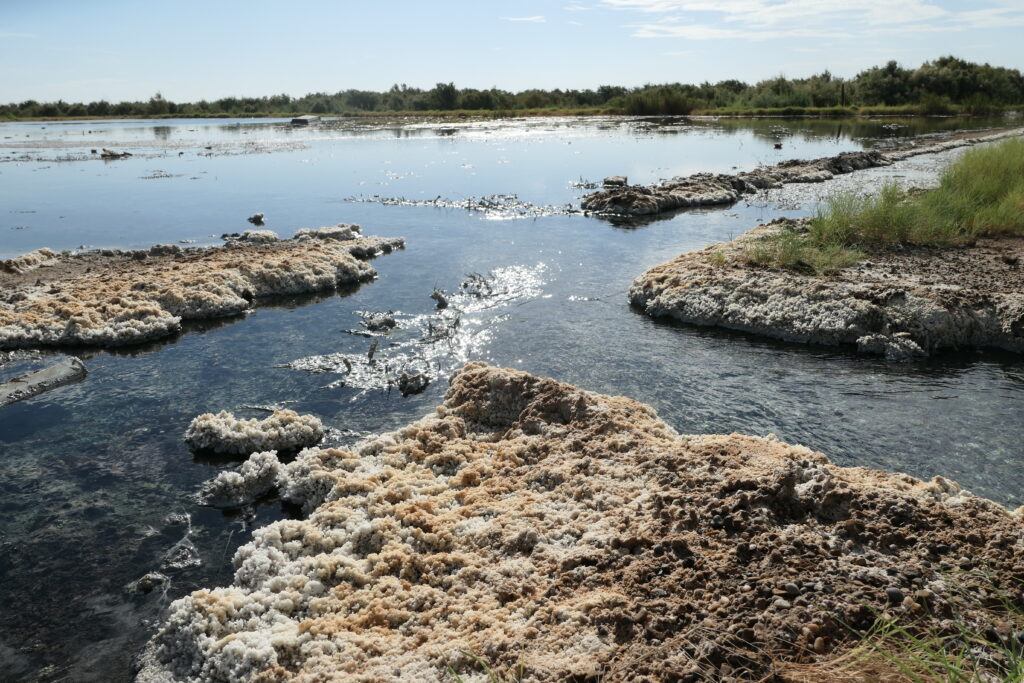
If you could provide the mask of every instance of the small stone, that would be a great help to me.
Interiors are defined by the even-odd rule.
[[[886,589],[886,596],[888,601],[893,604],[898,604],[902,603],[905,597],[903,593],[900,589],[894,587],[890,587]]]
[[[826,638],[818,636],[814,641],[813,646],[815,653],[821,655],[826,653],[827,649],[827,642]]]
[[[781,598],[777,598],[773,604],[774,607],[778,609],[790,609],[792,605],[789,601]]]

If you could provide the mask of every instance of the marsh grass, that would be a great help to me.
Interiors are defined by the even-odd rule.
[[[951,617],[936,625],[926,626],[914,619],[904,620],[888,615],[878,615],[872,627],[865,632],[850,628],[857,640],[853,646],[835,658],[810,664],[784,664],[781,668],[787,680],[805,682],[827,680],[837,683],[860,681],[929,683],[940,681],[948,683],[1022,683],[1024,679],[1024,610],[1021,605],[1022,580],[1010,579],[1016,598],[984,572],[957,572],[972,588],[971,593],[954,594],[954,604],[977,604],[980,594],[986,607],[972,622],[954,607]]]
[[[789,270],[829,274],[854,264],[863,257],[865,251],[899,244],[944,247],[966,244],[985,236],[1024,235],[1024,140],[1016,138],[998,144],[969,150],[943,171],[938,188],[925,191],[905,190],[894,183],[885,184],[878,195],[871,196],[843,193],[830,198],[804,228],[784,228],[777,233],[752,241],[743,248],[745,261]]]

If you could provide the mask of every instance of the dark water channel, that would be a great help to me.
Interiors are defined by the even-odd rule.
[[[174,341],[117,353],[83,353],[90,374],[85,381],[0,410],[0,680],[127,681],[131,658],[168,602],[198,587],[228,583],[231,556],[253,527],[286,515],[276,503],[229,513],[198,506],[189,496],[223,464],[194,459],[180,437],[194,415],[224,409],[258,417],[256,406],[284,406],[320,416],[338,444],[400,426],[429,412],[444,394],[444,380],[415,395],[339,383],[336,372],[312,373],[287,364],[312,357],[328,371],[335,354],[363,354],[370,340],[345,332],[358,327],[359,311],[397,311],[403,326],[380,352],[401,362],[434,312],[433,288],[455,291],[470,272],[486,275],[504,295],[464,308],[459,335],[423,355],[439,375],[472,357],[651,403],[678,431],[768,433],[821,450],[839,463],[898,470],[922,477],[946,475],[975,492],[1014,506],[1024,503],[1024,364],[1019,357],[988,352],[949,354],[905,364],[858,356],[848,350],[777,343],[740,334],[653,321],[628,308],[625,292],[635,275],[682,252],[728,238],[779,215],[804,215],[837,186],[871,188],[883,177],[926,184],[947,158],[919,157],[893,168],[865,172],[833,184],[796,187],[717,210],[686,212],[633,229],[551,210],[511,221],[457,209],[345,201],[375,195],[420,200],[514,193],[536,207],[579,203],[579,182],[625,173],[633,183],[706,170],[717,172],[892,143],[892,139],[991,124],[984,121],[575,120],[562,119],[456,125],[343,122],[301,131],[273,121],[94,122],[70,124],[0,124],[0,258],[45,246],[61,249],[82,245],[141,247],[160,242],[217,243],[219,234],[249,228],[244,217],[262,210],[270,228],[288,236],[297,228],[358,221],[368,234],[405,236],[407,249],[376,259],[379,279],[354,291],[275,301],[243,318],[198,326]],[[139,595],[124,588],[151,570],[171,577],[168,589]],[[102,162],[89,150],[102,147],[130,150],[134,157]]]

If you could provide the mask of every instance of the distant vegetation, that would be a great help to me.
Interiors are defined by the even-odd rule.
[[[897,244],[943,246],[962,244],[983,236],[1024,235],[1024,140],[1015,138],[994,146],[971,149],[943,171],[938,188],[925,191],[906,191],[893,184],[886,184],[879,195],[866,197],[849,193],[836,196],[813,218],[807,230],[786,229],[775,235],[754,241],[747,246],[745,257],[752,262],[794,270],[806,270],[824,274],[852,265],[864,257],[864,250]]]
[[[158,93],[146,101],[112,103],[102,100],[85,103],[23,101],[0,106],[0,118],[87,117],[115,116],[124,117],[239,117],[308,114],[351,115],[382,113],[448,113],[509,115],[531,113],[669,115],[700,113],[757,115],[772,114],[843,116],[857,113],[880,114],[980,114],[1024,104],[1024,77],[1019,70],[972,63],[951,56],[924,63],[916,69],[905,69],[895,62],[865,70],[852,79],[836,78],[827,71],[809,78],[791,79],[780,76],[751,85],[737,79],[697,85],[679,83],[628,88],[608,85],[586,90],[527,90],[515,93],[494,88],[487,90],[459,89],[452,83],[439,83],[430,91],[398,84],[385,92],[347,90],[334,93],[312,93],[296,99],[284,94],[258,98],[227,97],[212,101],[175,103]]]

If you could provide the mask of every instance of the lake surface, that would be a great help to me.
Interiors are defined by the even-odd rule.
[[[315,414],[333,428],[329,441],[340,444],[399,427],[431,411],[444,394],[446,374],[468,359],[486,360],[649,403],[679,432],[769,434],[823,451],[837,463],[903,471],[919,477],[948,476],[975,492],[1012,506],[1024,504],[1024,364],[1019,356],[989,352],[946,354],[910,363],[894,363],[834,348],[777,343],[738,333],[654,321],[629,308],[625,294],[634,276],[683,252],[733,237],[768,219],[812,213],[821,197],[842,188],[868,191],[886,178],[917,186],[933,182],[938,168],[957,153],[921,157],[812,186],[790,186],[720,209],[687,211],[631,229],[559,209],[582,196],[581,183],[621,174],[638,184],[700,171],[726,172],[793,158],[825,156],[994,122],[947,119],[855,121],[597,118],[455,123],[340,121],[302,130],[274,120],[98,121],[0,125],[0,259],[41,247],[145,247],[155,243],[217,244],[220,234],[245,230],[251,213],[265,212],[268,227],[287,237],[298,228],[356,221],[366,234],[406,237],[407,248],[374,260],[380,278],[352,291],[276,300],[244,317],[195,326],[175,340],[136,349],[82,354],[90,373],[85,381],[0,410],[0,680],[129,681],[130,662],[171,600],[199,587],[225,584],[231,580],[230,557],[254,527],[289,514],[277,503],[228,512],[198,506],[191,494],[226,464],[193,457],[182,440],[184,429],[197,414],[224,409],[255,417],[270,405]],[[364,355],[372,340],[357,334],[361,312],[395,310],[401,327],[382,343],[377,357],[392,364],[426,365],[437,378],[422,394],[407,396],[335,373],[344,354]],[[361,201],[378,197],[455,201],[495,194],[516,194],[527,209],[482,211]],[[430,336],[445,323],[429,296],[435,287],[450,291],[461,325],[441,341]],[[151,570],[170,576],[170,585],[144,595],[125,588]],[[486,296],[473,297],[459,287],[474,272],[486,278]],[[91,149],[131,151],[131,158],[104,163]],[[36,363],[30,359],[0,370],[3,379]]]

